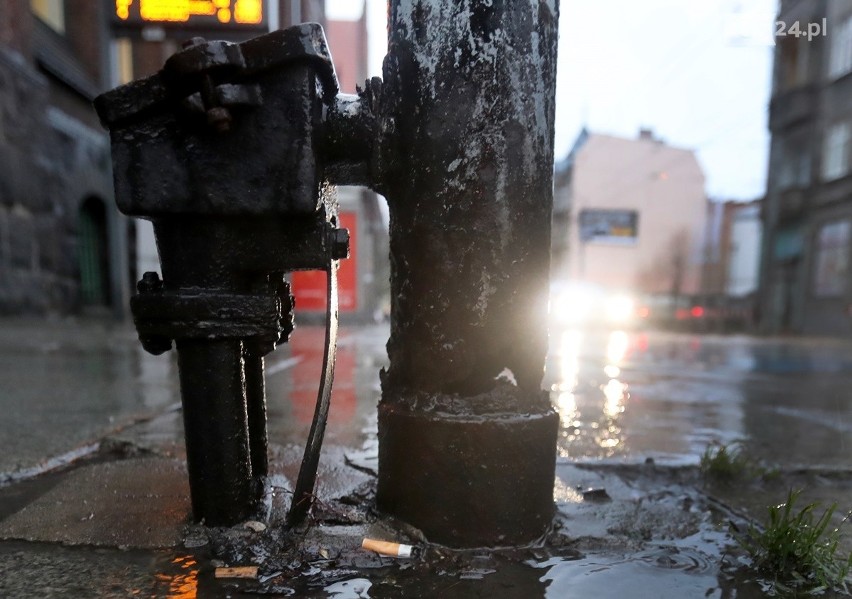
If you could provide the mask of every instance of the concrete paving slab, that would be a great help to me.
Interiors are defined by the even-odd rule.
[[[138,458],[83,466],[69,473],[57,486],[0,523],[0,538],[82,545],[135,548],[175,547],[181,544],[183,528],[189,520],[190,506],[185,466],[181,461],[161,458]]]

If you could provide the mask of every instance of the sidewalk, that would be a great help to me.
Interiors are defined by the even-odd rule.
[[[721,559],[731,542],[729,520],[746,527],[748,517],[763,517],[765,505],[785,495],[788,484],[806,487],[814,498],[850,502],[852,477],[846,468],[797,469],[768,482],[748,481],[732,487],[704,485],[697,468],[698,454],[669,460],[659,448],[672,444],[660,436],[658,451],[624,454],[615,459],[559,457],[555,485],[556,529],[533,548],[455,552],[424,544],[417,531],[379,519],[372,511],[377,452],[375,407],[379,397],[378,372],[385,363],[386,327],[342,329],[330,420],[317,489],[318,500],[310,526],[294,538],[283,535],[280,527],[311,420],[321,359],[323,330],[318,327],[299,327],[291,342],[266,360],[272,473],[265,531],[244,528],[210,531],[190,524],[177,379],[173,356],[150,357],[141,350],[131,328],[68,320],[51,323],[0,320],[0,376],[4,382],[0,446],[7,448],[0,460],[0,595],[4,597],[195,597],[225,597],[239,593],[331,597],[763,597],[761,585]],[[603,431],[583,410],[597,402],[591,383],[578,386],[573,419],[566,419],[559,447],[585,447],[583,439],[643,439],[672,408],[643,401],[641,379],[647,377],[659,399],[671,390],[682,395],[692,383],[685,373],[660,386],[650,367],[637,361],[622,378],[635,381],[633,402],[612,410]],[[410,561],[383,558],[359,549],[364,536],[409,542],[423,548],[423,555]],[[249,580],[214,579],[215,565],[242,566],[259,565],[259,577]],[[581,357],[585,365],[597,359],[593,352]],[[682,343],[672,336],[652,343]]]

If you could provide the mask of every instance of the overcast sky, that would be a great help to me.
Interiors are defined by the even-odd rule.
[[[670,145],[695,149],[707,177],[707,193],[713,199],[754,199],[764,193],[768,151],[767,110],[771,81],[772,33],[777,0],[561,0],[555,152],[558,160],[565,156],[583,125],[596,132],[633,138],[641,127],[649,127]],[[381,61],[386,49],[386,0],[366,0],[371,39],[371,73],[381,75]],[[358,0],[327,0],[328,18],[357,18],[360,13]]]

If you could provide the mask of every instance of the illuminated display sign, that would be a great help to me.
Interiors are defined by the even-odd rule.
[[[178,27],[190,29],[223,30],[246,30],[267,31],[267,27],[264,0],[112,0],[113,8],[113,24],[136,28],[148,26],[169,27]]]
[[[580,238],[583,243],[592,242],[625,245],[632,245],[637,242],[638,228],[638,212],[629,210],[592,209],[585,209],[580,212],[579,216]]]

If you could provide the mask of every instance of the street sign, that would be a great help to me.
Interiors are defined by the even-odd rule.
[[[632,245],[636,243],[638,234],[638,213],[633,210],[591,209],[583,209],[579,215],[579,230],[581,242],[593,242],[624,245]]]
[[[264,32],[268,30],[265,0],[109,0],[112,7],[112,23],[116,28],[139,29],[150,27],[173,28],[212,31],[253,31]]]

